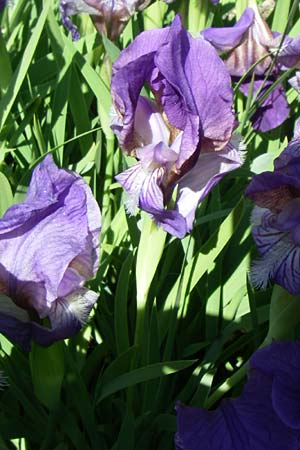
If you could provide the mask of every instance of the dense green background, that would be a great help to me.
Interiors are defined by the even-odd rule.
[[[0,393],[0,449],[43,450],[154,450],[173,449],[173,436],[176,429],[175,401],[213,408],[223,395],[238,395],[244,380],[247,360],[260,345],[274,339],[299,337],[299,303],[278,288],[261,292],[253,290],[248,280],[250,261],[256,254],[249,223],[252,205],[242,194],[253,173],[272,168],[272,162],[293,135],[295,119],[299,116],[299,98],[286,81],[286,74],[282,75],[291,107],[291,118],[278,129],[264,135],[253,133],[248,118],[258,105],[236,93],[235,104],[240,124],[239,129],[247,146],[244,166],[225,177],[198,209],[193,233],[180,241],[157,229],[146,216],[126,217],[123,205],[123,191],[113,177],[133,162],[121,153],[109,125],[111,64],[120,52],[141,30],[168,25],[179,10],[188,29],[196,34],[205,26],[232,25],[248,4],[245,0],[235,2],[223,1],[215,8],[209,1],[182,0],[168,6],[159,0],[132,18],[118,42],[113,43],[97,34],[89,17],[84,15],[74,18],[81,32],[81,39],[74,44],[60,23],[57,0],[19,0],[0,14],[0,213],[24,198],[32,170],[47,152],[51,152],[58,165],[77,171],[90,185],[103,213],[101,264],[97,277],[89,283],[100,297],[87,326],[74,338],[46,349],[34,346],[30,355],[24,354],[0,334],[1,365],[10,385]],[[267,17],[272,29],[295,36],[300,30],[299,1],[277,0],[275,10]]]

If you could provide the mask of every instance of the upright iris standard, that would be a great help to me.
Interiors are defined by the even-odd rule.
[[[228,72],[224,64],[213,47],[203,39],[194,39],[182,26],[178,15],[169,28],[146,31],[140,34],[127,49],[123,50],[113,67],[113,74],[111,87],[114,106],[112,127],[118,137],[122,150],[128,155],[136,157],[138,162],[116,177],[128,193],[127,208],[130,213],[138,206],[149,214],[154,221],[170,233],[180,238],[191,230],[197,205],[226,173],[240,166],[242,162],[238,139],[231,139],[235,123],[235,116],[232,106],[233,95]],[[143,87],[150,88],[152,100],[140,95]]]

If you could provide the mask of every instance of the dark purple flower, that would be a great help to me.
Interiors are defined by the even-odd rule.
[[[300,58],[300,37],[294,39],[287,37],[283,41],[281,49],[276,57],[276,61],[266,81],[266,74],[274,60],[274,54],[280,45],[283,36],[278,33],[273,33],[259,12],[255,2],[251,2],[251,6],[246,9],[239,20],[233,27],[219,28],[210,28],[205,30],[200,34],[218,50],[227,53],[225,63],[235,82],[241,77],[255,64],[253,71],[255,77],[253,95],[260,89],[258,100],[280,75],[280,71],[292,67],[299,68]],[[283,87],[280,83],[263,102],[251,119],[254,129],[265,132],[281,125],[289,115],[289,108]],[[246,79],[239,88],[244,95],[248,95],[250,85],[251,75]]]
[[[293,140],[275,161],[273,172],[264,172],[253,177],[246,191],[246,195],[252,199],[257,206],[253,209],[252,220],[252,232],[261,258],[254,262],[251,271],[251,277],[254,285],[265,288],[271,279],[283,287],[292,294],[300,294],[300,176],[300,140]]]
[[[6,0],[0,0],[0,11],[3,9],[6,4]]]
[[[242,162],[237,143],[231,140],[235,117],[232,107],[232,91],[230,85],[230,77],[223,63],[212,46],[203,39],[194,39],[182,26],[178,15],[169,28],[151,30],[140,34],[127,49],[123,50],[113,67],[112,90],[114,109],[112,128],[118,136],[121,148],[126,153],[137,158],[137,163],[116,177],[128,193],[127,209],[131,212],[138,206],[150,214],[154,221],[162,226],[168,232],[180,238],[191,230],[197,205],[226,173],[240,166]],[[155,100],[150,100],[140,95],[143,85],[150,87]]]
[[[78,40],[80,36],[76,26],[72,22],[70,19],[71,16],[81,13],[86,13],[91,15],[94,21],[96,27],[99,32],[107,34],[109,38],[114,39],[120,35],[127,22],[136,10],[140,10],[144,8],[149,4],[151,0],[78,0],[60,0],[60,10],[63,24],[70,32],[71,30],[73,40]]]
[[[59,339],[68,338],[78,331],[86,321],[90,311],[97,298],[97,293],[84,288],[85,281],[95,275],[99,260],[99,234],[101,219],[99,208],[88,186],[80,176],[72,172],[57,168],[50,156],[46,156],[42,163],[37,166],[33,173],[26,199],[23,203],[14,205],[8,209],[0,221],[0,331],[28,351],[31,338],[41,345],[46,346]],[[49,322],[49,327],[45,326],[45,320]]]
[[[218,408],[214,411],[208,411],[201,408],[186,407],[180,404],[177,405],[177,432],[175,440],[176,450],[283,450],[299,450],[300,436],[300,389],[299,385],[300,373],[300,341],[293,342],[274,342],[269,346],[255,352],[250,361],[250,376],[239,398],[223,400]]]

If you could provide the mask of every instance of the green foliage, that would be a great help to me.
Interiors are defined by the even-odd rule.
[[[0,13],[0,210],[2,215],[8,207],[24,198],[32,170],[47,153],[52,153],[58,164],[81,174],[90,185],[103,213],[101,264],[96,278],[89,283],[101,296],[86,327],[61,346],[45,349],[33,348],[30,355],[25,354],[1,335],[0,365],[8,379],[9,386],[0,393],[0,448],[6,450],[71,450],[172,449],[176,423],[174,407],[177,400],[201,406],[213,406],[226,392],[242,383],[248,359],[258,347],[274,338],[299,337],[297,301],[281,291],[269,289],[263,293],[253,290],[248,279],[251,256],[255,251],[249,224],[251,206],[242,195],[253,173],[271,169],[273,160],[292,136],[295,119],[299,114],[298,97],[287,84],[288,70],[277,81],[284,83],[291,107],[291,117],[283,126],[263,136],[254,133],[249,120],[259,104],[251,94],[246,100],[236,90],[235,102],[242,135],[247,144],[247,154],[243,167],[225,177],[198,209],[193,233],[182,240],[175,239],[156,227],[148,217],[128,217],[124,211],[122,190],[113,177],[130,162],[120,152],[109,125],[111,102],[109,87],[112,65],[119,53],[142,29],[168,25],[179,10],[185,23],[193,33],[212,23],[217,26],[232,23],[230,13],[234,5],[239,16],[247,3],[243,0],[235,2],[222,1],[216,8],[207,0],[197,9],[198,1],[177,0],[171,6],[156,0],[149,8],[132,18],[118,41],[114,43],[96,33],[89,17],[75,18],[83,36],[74,44],[60,23],[57,0],[18,0],[15,6]],[[268,20],[278,32],[286,30],[287,23],[293,34],[299,25],[299,14],[294,11],[295,2],[278,1]]]

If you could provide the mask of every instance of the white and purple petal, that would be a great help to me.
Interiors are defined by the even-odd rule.
[[[287,231],[282,231],[282,225],[277,223],[278,221],[277,215],[272,213],[266,209],[256,207],[253,212],[252,219],[252,233],[259,252],[260,256],[251,266],[251,280],[254,286],[262,288],[266,288],[268,284],[271,280],[279,284],[292,294],[297,295],[300,293],[300,247],[295,245],[289,232]]]
[[[185,218],[187,225],[187,231],[191,230],[195,216],[195,212],[198,205],[208,194],[211,190],[227,173],[240,167],[243,163],[241,151],[229,143],[226,148],[218,152],[204,153],[200,153],[196,165],[178,182],[178,197],[176,203],[176,207],[179,213]]]
[[[292,77],[288,79],[289,84],[291,85],[293,89],[295,89],[298,94],[300,93],[300,71],[296,71],[295,75]]]
[[[137,36],[133,43],[123,50],[113,66],[113,73],[111,87],[112,96],[116,113],[121,118],[122,126],[119,130],[119,138],[122,149],[129,152],[136,146],[134,132],[134,123],[136,110],[141,90],[146,81],[149,79],[154,68],[154,55],[157,50],[167,39],[169,32],[169,27],[162,29],[157,29],[144,32]]]
[[[150,0],[78,0],[60,0],[60,10],[63,24],[72,34],[73,40],[78,40],[80,36],[77,28],[70,19],[71,16],[81,13],[89,14],[94,18],[95,25],[99,32],[108,34],[111,39],[115,39],[122,31],[127,22],[136,9],[140,10],[146,7],[150,2]]]

